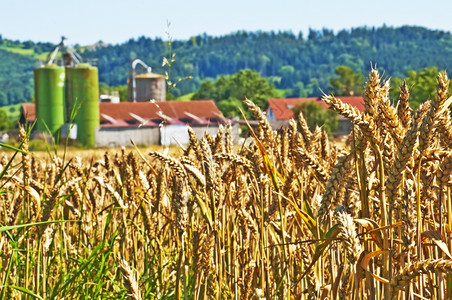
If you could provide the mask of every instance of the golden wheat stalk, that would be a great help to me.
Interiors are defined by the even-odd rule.
[[[416,216],[416,202],[414,186],[414,181],[411,179],[407,179],[405,185],[405,192],[402,198],[401,207],[402,231],[402,240],[405,247],[409,250],[415,246],[416,225],[417,221]]]
[[[203,173],[196,167],[190,164],[184,164],[183,166],[188,174],[192,175],[201,186],[204,187],[206,186],[206,179]]]
[[[292,118],[289,122],[288,134],[289,136],[289,149],[295,149],[296,147],[300,147],[304,149],[306,148],[306,143],[308,143],[304,141],[304,139],[300,133],[297,128],[297,122],[293,119]],[[291,157],[293,155],[292,151],[289,151],[288,155]],[[311,139],[311,135],[309,135],[309,140]]]
[[[229,161],[238,165],[240,165],[244,167],[251,174],[253,174],[252,165],[252,164],[247,158],[231,153],[224,153],[220,154],[216,154],[214,157],[215,159]]]
[[[383,116],[384,117],[383,122],[385,126],[382,126],[387,130],[388,130],[392,137],[396,143],[396,145],[400,145],[403,139],[403,135],[404,131],[402,126],[399,120],[396,109],[387,102],[382,102],[380,105],[381,116]]]
[[[446,73],[440,73],[438,76],[438,86],[436,96],[432,102],[430,109],[424,118],[422,124],[420,128],[419,145],[418,151],[422,154],[431,143],[432,138],[436,129],[439,120],[444,111],[450,103],[450,101],[446,101],[447,97],[448,91],[449,80]]]
[[[263,139],[262,142],[268,144],[273,142],[274,136],[270,125],[265,115],[262,111],[255,103],[248,99],[244,99],[245,106],[246,104],[248,108],[254,115],[259,124],[259,132]]]
[[[301,159],[301,161],[305,163],[311,167],[315,172],[317,179],[323,184],[327,182],[328,178],[327,172],[318,160],[312,156],[306,153],[302,148],[298,147],[294,150],[294,152],[297,158]]]
[[[336,217],[339,223],[339,227],[341,230],[340,236],[345,245],[347,252],[347,256],[350,262],[350,263],[354,264],[358,259],[362,251],[361,243],[357,235],[355,225],[353,219],[349,213],[343,212],[339,212]]]
[[[452,260],[436,259],[437,260],[428,259],[423,261],[419,261],[405,267],[399,274],[394,277],[390,283],[391,287],[392,294],[394,295],[402,288],[410,282],[416,277],[422,274],[427,274],[436,272],[449,274],[452,273]]]
[[[355,125],[358,126],[366,138],[370,139],[376,145],[378,145],[380,140],[376,125],[374,119],[370,115],[366,114],[361,114],[357,108],[349,104],[343,102],[339,99],[331,95],[322,97],[322,100],[328,104],[332,110],[334,110],[348,119]]]
[[[345,185],[350,174],[351,162],[354,155],[346,155],[341,157],[335,166],[329,179],[324,191],[318,213],[319,220],[324,220],[326,213],[330,210],[333,199],[337,202],[342,200],[336,196],[339,195],[343,195],[345,191]]]
[[[378,70],[372,67],[371,72],[370,70],[369,78],[365,85],[366,86],[363,98],[364,99],[365,113],[371,115],[375,115],[377,114],[378,106],[377,98],[378,90],[381,81]]]
[[[193,130],[189,125],[187,128],[187,129],[189,136],[189,144],[187,148],[185,149],[184,154],[186,156],[188,156],[191,148],[194,152],[196,157],[199,161],[201,161],[203,156],[202,155],[201,147],[199,141],[196,136],[195,132]]]
[[[297,117],[298,124],[299,124],[301,129],[301,133],[304,139],[304,141],[307,145],[308,144],[312,137],[312,133],[309,128],[306,120],[304,117],[304,115],[300,112]]]
[[[128,292],[129,293],[127,293],[130,298],[130,299],[137,300],[142,300],[138,282],[133,271],[125,260],[121,259],[119,263],[121,272],[123,276],[124,282],[124,284]]]
[[[440,140],[443,145],[447,148],[452,148],[452,119],[450,115],[450,111],[446,110],[440,117],[438,129],[439,133],[441,136]]]
[[[178,160],[171,157],[162,153],[156,152],[150,152],[149,155],[158,159],[167,164],[180,178],[184,178],[186,177],[186,173],[184,168],[180,162]]]
[[[386,179],[385,185],[386,189],[386,194],[388,198],[390,203],[395,200],[399,193],[399,188],[402,181],[403,175],[405,171],[409,161],[412,157],[418,143],[419,131],[419,127],[423,124],[418,121],[425,116],[427,112],[428,104],[424,104],[417,110],[410,128],[407,132],[402,143],[399,148],[396,156]]]
[[[221,125],[220,125],[216,134],[215,137],[213,145],[213,151],[212,149],[213,154],[219,153],[223,153],[225,152],[224,133],[224,127]]]
[[[402,85],[400,87],[400,94],[397,107],[397,114],[400,122],[403,128],[406,130],[410,127],[412,110],[409,105],[409,102],[410,92],[407,85],[406,81],[403,81]]]

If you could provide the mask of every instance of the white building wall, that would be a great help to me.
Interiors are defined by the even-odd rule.
[[[182,144],[187,144],[189,141],[189,137],[186,125],[165,125],[167,126],[162,126],[160,129],[160,144],[166,146],[173,145],[177,145],[177,141],[178,142]]]
[[[113,147],[128,146],[132,146],[130,139],[132,139],[138,145],[157,145],[159,142],[159,131],[158,127],[139,127],[141,128],[133,127],[98,127],[96,130],[96,147]]]
[[[177,145],[176,139],[180,143],[184,145],[189,143],[189,139],[188,130],[186,125],[168,125],[160,127],[98,127],[96,130],[96,147],[109,147],[132,146],[130,139],[132,138],[136,145],[162,145],[166,146],[173,145]],[[193,126],[192,128],[197,138],[201,140],[207,131],[212,137],[216,136],[218,129],[218,125],[210,125],[208,126]],[[240,130],[239,124],[233,124],[231,130],[234,143],[238,143]]]

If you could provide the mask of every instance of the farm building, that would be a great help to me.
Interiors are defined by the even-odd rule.
[[[328,105],[319,98],[311,97],[306,98],[293,98],[271,99],[268,100],[268,107],[266,113],[267,118],[273,129],[279,129],[289,125],[289,120],[295,117],[292,109],[297,105],[308,102],[314,102],[320,105],[326,109],[328,109]],[[343,96],[337,98],[341,99],[345,103],[352,105],[362,112],[364,111],[364,102],[362,96]],[[351,123],[346,119],[340,115],[339,120],[339,126],[337,131],[333,133],[337,136],[348,134],[352,127]]]
[[[217,133],[219,125],[229,124],[229,120],[224,118],[213,100],[194,100],[190,101],[146,102],[99,103],[100,124],[95,131],[95,147],[104,147],[131,146],[130,137],[137,145],[170,145],[178,142],[184,144],[188,142],[188,136],[187,125],[191,127],[200,139],[206,132],[212,135]],[[21,108],[21,122],[34,122],[36,118],[36,109],[34,103],[24,103]],[[234,139],[238,139],[239,129],[238,125],[233,125],[232,130]]]
[[[64,49],[64,36],[59,44],[53,51],[48,62],[34,69],[35,97],[36,104],[23,104],[21,108],[21,122],[36,122],[36,136],[45,136],[51,140],[60,137],[68,137],[87,147],[108,147],[127,146],[131,145],[131,139],[138,145],[150,145],[154,144],[167,145],[177,143],[189,143],[189,137],[187,125],[193,129],[199,139],[207,132],[214,136],[218,131],[219,126],[229,124],[212,100],[182,102],[178,101],[166,102],[166,83],[165,76],[151,72],[151,68],[138,58],[131,62],[132,72],[132,77],[129,81],[129,102],[120,102],[119,94],[109,96],[99,95],[98,68],[82,61],[81,57],[69,48],[63,53],[64,65],[55,64],[55,58],[60,48]],[[146,68],[146,73],[137,75],[135,69],[138,64]],[[238,125],[231,130],[233,138],[238,139]]]

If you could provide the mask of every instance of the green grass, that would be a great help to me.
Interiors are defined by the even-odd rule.
[[[10,47],[3,45],[1,45],[0,48],[1,49],[9,52],[18,54],[32,57],[36,59],[42,60],[46,60],[47,56],[48,56],[49,52],[44,52],[39,54],[34,52],[34,49],[25,49],[18,47]]]
[[[276,97],[279,98],[285,98],[285,97],[287,90],[283,89],[275,89]]]
[[[49,54],[49,52],[44,52],[40,54],[36,54],[35,53],[34,58],[42,61],[46,61]]]
[[[20,114],[20,110],[21,104],[12,104],[14,105],[9,105],[1,107],[0,108],[2,110],[6,111],[7,114],[9,119],[13,122],[17,122],[19,120]]]
[[[192,93],[190,93],[177,97],[177,100],[186,101],[188,101],[192,99],[192,96],[196,93],[194,92]]]
[[[2,45],[1,47],[0,45],[0,49],[8,51],[14,53],[23,55],[32,56],[34,57],[35,53],[33,49],[25,49],[17,47],[10,47]]]

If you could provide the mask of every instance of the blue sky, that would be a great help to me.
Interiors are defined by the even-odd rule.
[[[169,32],[173,39],[184,39],[204,33],[215,36],[222,35],[241,30],[253,31],[290,30],[296,34],[301,31],[306,37],[310,27],[317,30],[327,28],[336,31],[365,25],[379,27],[385,24],[389,26],[416,25],[448,31],[452,31],[452,1],[420,0],[381,0],[377,1],[357,0],[346,1],[330,0],[270,0],[240,0],[219,1],[215,0],[175,0],[171,1],[131,0],[16,0],[9,1],[0,0],[0,34],[5,38],[24,41],[28,40],[58,43],[62,35],[68,37],[68,44],[88,45],[100,41],[116,44],[141,36],[167,38],[165,31],[167,20],[171,23]]]

